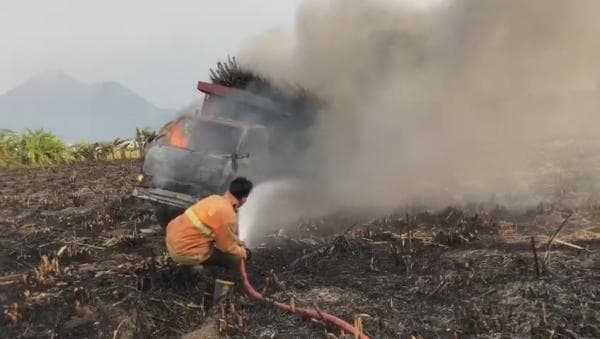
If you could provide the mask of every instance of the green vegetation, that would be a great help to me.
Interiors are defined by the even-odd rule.
[[[286,113],[279,116],[275,116],[271,114],[266,114],[256,122],[270,126],[273,133],[271,139],[278,149],[288,148],[296,152],[305,150],[310,144],[310,136],[306,131],[316,123],[317,116],[325,107],[326,103],[314,93],[300,85],[275,81],[244,66],[238,64],[235,57],[228,57],[226,61],[221,61],[209,71],[210,80],[216,84],[237,88],[270,100],[275,106],[277,111]]]
[[[19,165],[39,165],[43,166],[50,165],[66,161],[69,157],[69,153],[64,143],[53,134],[40,129],[35,131],[29,130],[22,134],[18,134],[9,130],[2,130],[0,133],[0,166],[5,167]]]
[[[228,57],[227,61],[217,62],[216,68],[210,69],[209,74],[210,79],[213,83],[225,86],[237,88],[246,88],[250,85],[256,83],[261,83],[266,85],[268,81],[254,72],[240,66],[239,65],[235,57]]]
[[[39,129],[34,131],[30,130],[19,136],[17,151],[23,164],[28,165],[37,165],[46,166],[64,162],[68,160],[70,155],[65,144],[55,135],[42,129]]]
[[[118,138],[111,142],[82,143],[68,146],[51,132],[40,129],[38,130],[28,130],[21,134],[8,130],[0,130],[0,167],[39,166],[48,166],[76,161],[86,161],[132,159],[139,158],[144,155],[143,149],[159,135],[150,129],[137,129],[135,139],[128,140]]]
[[[91,160],[95,160],[95,144],[85,142],[72,146],[70,150],[75,160],[82,160],[80,161],[86,160],[90,161]]]
[[[267,77],[260,74],[244,66],[239,65],[235,57],[228,57],[226,61],[218,61],[216,67],[209,70],[209,76],[212,83],[235,88],[242,89],[248,92],[268,98],[282,110],[291,115],[292,119],[288,119],[291,125],[305,127],[313,124],[316,118],[316,114],[325,106],[325,102],[314,93],[307,89],[297,84],[283,83],[280,82],[276,83]],[[284,126],[284,130],[290,126]]]
[[[145,155],[145,150],[147,145],[151,142],[158,138],[159,134],[155,131],[147,128],[141,130],[137,128],[136,129],[135,143],[140,152],[142,157]]]
[[[19,162],[18,151],[18,136],[13,132],[9,130],[0,130],[0,167],[10,166]]]

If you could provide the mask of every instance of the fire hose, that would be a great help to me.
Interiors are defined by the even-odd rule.
[[[370,339],[367,335],[363,334],[362,330],[335,316],[319,310],[299,307],[295,307],[293,303],[290,305],[275,301],[267,297],[265,297],[254,288],[250,283],[246,271],[245,260],[241,260],[240,267],[240,272],[246,292],[253,298],[259,300],[269,302],[278,308],[289,312],[302,314],[311,318],[324,320],[329,322],[346,332],[354,334],[356,338],[365,339]]]

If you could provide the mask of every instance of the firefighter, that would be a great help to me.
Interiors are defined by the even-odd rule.
[[[223,195],[215,195],[209,196],[199,201],[169,223],[166,230],[166,245],[170,256],[175,262],[185,265],[220,266],[232,271],[238,268],[241,259],[247,259],[249,251],[245,248],[245,244],[237,237],[237,211],[246,201],[253,187],[252,182],[245,178],[240,177],[235,179],[230,183],[228,192]],[[233,283],[217,279],[217,284],[222,283],[229,285]]]

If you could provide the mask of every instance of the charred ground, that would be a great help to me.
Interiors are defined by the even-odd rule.
[[[600,337],[599,241],[600,207],[591,205],[577,211],[546,204],[524,213],[514,213],[490,204],[450,208],[436,212],[414,207],[402,210],[399,214],[370,219],[343,214],[301,223],[285,235],[267,237],[264,245],[254,251],[249,270],[256,288],[283,302],[293,297],[297,305],[317,307],[351,321],[358,314],[368,314],[364,328],[372,338],[425,337]],[[174,265],[165,255],[162,230],[156,229],[151,207],[130,196],[140,164],[133,162],[90,162],[46,169],[3,170],[0,174],[0,292],[2,334],[7,337],[89,338],[176,337],[208,324],[233,337],[327,337],[329,332],[339,338],[340,333],[317,319],[311,320],[277,311],[269,305],[254,301],[239,291],[221,310],[209,306],[216,271],[193,272]],[[571,213],[553,246],[545,269],[543,263],[549,237]],[[536,274],[531,241],[533,235],[536,243],[540,274]]]

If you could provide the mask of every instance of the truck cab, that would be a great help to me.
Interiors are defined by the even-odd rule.
[[[165,226],[172,219],[198,200],[209,195],[223,193],[233,178],[240,175],[251,176],[254,181],[260,181],[264,169],[272,157],[273,145],[270,139],[270,130],[261,121],[276,119],[275,115],[281,115],[269,100],[239,90],[218,85],[200,82],[197,88],[205,94],[201,109],[181,116],[163,127],[158,138],[149,145],[144,156],[141,174],[138,178],[138,184],[133,193],[135,197],[152,202],[155,207],[155,213],[160,225]]]

